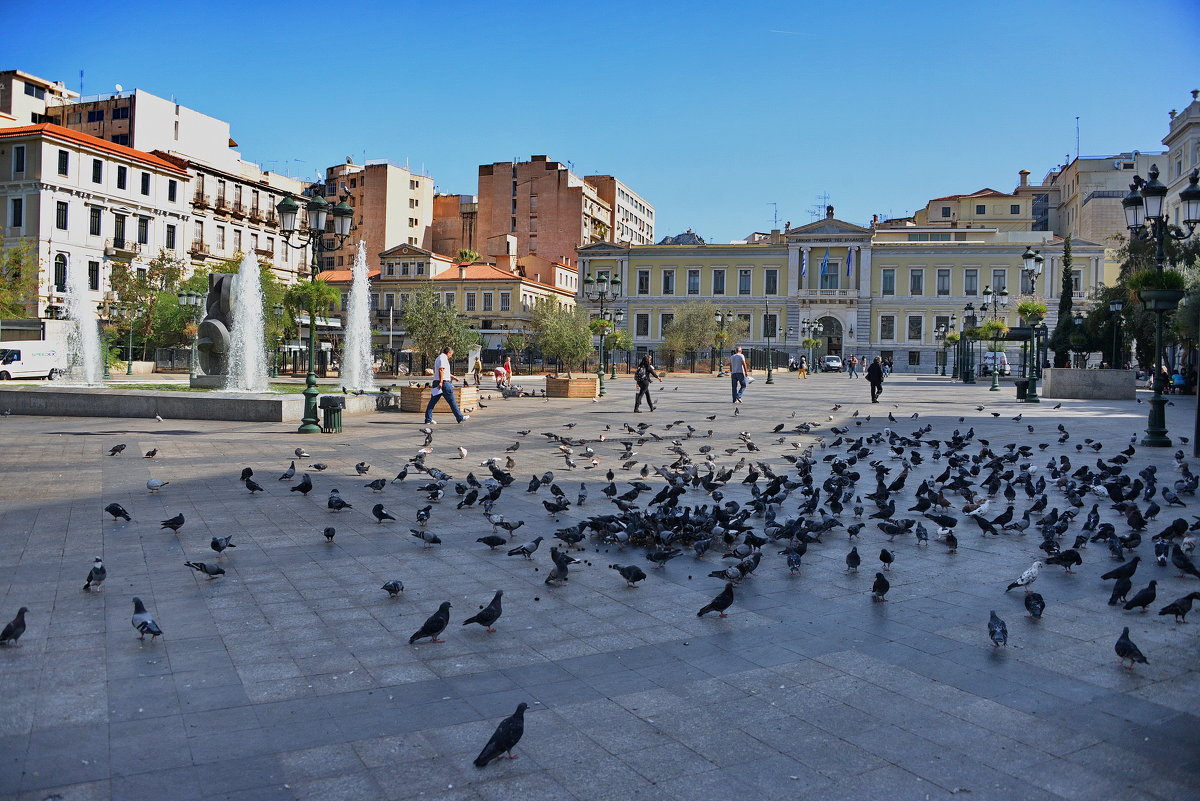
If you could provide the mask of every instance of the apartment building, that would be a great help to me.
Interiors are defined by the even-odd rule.
[[[470,195],[438,193],[434,197],[431,248],[435,253],[456,254],[461,250],[471,250],[479,252],[483,244],[477,238],[478,201],[476,196]]]
[[[1169,114],[1169,130],[1162,142],[1168,149],[1163,162],[1159,164],[1161,174],[1159,179],[1169,188],[1166,203],[1167,214],[1174,224],[1182,225],[1179,193],[1188,186],[1190,173],[1200,168],[1200,90],[1192,90],[1190,103],[1181,111],[1171,110]]]
[[[327,201],[335,204],[343,193],[349,195],[348,203],[355,209],[351,235],[339,250],[326,251],[324,268],[329,269],[352,266],[360,240],[366,242],[367,253],[377,254],[402,244],[431,249],[434,214],[434,182],[432,178],[386,160],[371,160],[360,166],[347,159],[345,163],[327,168],[324,189]]]
[[[655,238],[654,215],[653,207],[625,183],[611,175],[594,175],[584,177],[585,182],[595,187],[599,196],[612,210],[612,221],[608,239],[619,244],[640,245],[654,244]]]
[[[18,70],[0,71],[0,128],[25,126],[52,121],[48,117],[46,108],[66,102],[78,97],[78,93],[71,91],[60,81],[53,82]]]
[[[61,315],[69,279],[85,284],[89,302],[99,303],[108,298],[112,266],[116,261],[143,266],[160,254],[186,259],[191,175],[169,159],[47,123],[36,125],[0,128],[0,205],[3,215],[3,247],[9,247],[24,241],[34,241],[41,269],[36,309],[29,310],[33,316],[54,318]]]

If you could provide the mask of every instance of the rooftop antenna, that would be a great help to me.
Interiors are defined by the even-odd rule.
[[[1075,129],[1076,159],[1078,159],[1080,154],[1080,116],[1075,116]]]
[[[828,192],[824,192],[816,197],[817,203],[809,209],[809,215],[813,220],[822,219],[825,215],[825,210],[829,203],[830,197]]]
[[[779,224],[778,209],[778,202],[768,202],[767,205],[771,205],[773,208],[773,219],[772,230],[777,229]]]
[[[84,95],[84,70],[80,68],[79,75],[79,92],[81,99]]]

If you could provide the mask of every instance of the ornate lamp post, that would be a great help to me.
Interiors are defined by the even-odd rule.
[[[1173,239],[1181,241],[1191,237],[1200,221],[1200,169],[1194,169],[1189,177],[1189,186],[1179,193],[1186,231],[1169,224],[1163,207],[1167,189],[1158,179],[1159,171],[1156,165],[1152,165],[1148,173],[1150,180],[1146,182],[1136,175],[1129,192],[1122,202],[1131,239],[1154,242],[1156,247],[1155,262],[1158,275],[1162,276],[1166,259],[1165,242],[1168,233]],[[1140,444],[1151,447],[1169,447],[1172,443],[1167,432],[1162,380],[1163,356],[1163,316],[1177,307],[1184,291],[1175,289],[1158,288],[1139,290],[1139,298],[1156,317],[1155,344],[1154,392],[1151,399],[1146,436]]]
[[[968,340],[965,335],[968,330],[976,329],[977,323],[976,310],[972,301],[964,306],[964,334],[960,339],[960,375],[963,384],[975,384],[973,351],[975,346],[974,339]]]
[[[269,374],[270,378],[277,378],[279,374],[278,364],[280,348],[277,346],[273,349],[271,367]],[[272,311],[277,325],[282,329],[282,321],[284,310],[283,304],[277,303],[272,305]]]
[[[619,297],[621,285],[621,278],[615,275],[610,279],[607,273],[603,274],[597,279],[593,279],[590,271],[584,280],[584,295],[589,302],[599,303],[599,319],[607,321],[605,307],[606,303],[612,303]],[[597,367],[598,389],[598,395],[605,396],[604,375],[604,356],[605,338],[603,333],[600,338],[598,363]]]
[[[945,342],[947,331],[947,327],[943,325],[938,325],[935,330],[933,336],[939,350],[936,354],[938,358],[936,359],[935,364],[934,375],[938,375],[940,365],[936,362],[941,362],[940,366],[941,370],[941,375],[945,375],[944,366],[946,350]]]
[[[988,286],[983,290],[984,302],[981,306],[981,310],[986,317],[990,309],[991,320],[1000,320],[1007,305],[1008,299],[1007,289],[1001,289],[997,294]],[[992,381],[989,391],[1000,391],[998,358],[994,356],[991,367]],[[992,353],[997,353],[995,349],[998,343],[998,337],[993,336]]]
[[[334,245],[326,246],[326,224],[330,211],[330,204],[322,197],[323,187],[318,185],[313,187],[312,196],[305,205],[306,218],[304,228],[296,228],[300,204],[290,196],[283,199],[277,206],[283,240],[288,246],[299,249],[312,248],[310,279],[315,282],[321,270],[321,253],[328,249],[339,249],[349,236],[354,211],[347,201],[348,195],[343,195],[340,202],[332,208]],[[309,355],[306,379],[304,413],[297,433],[320,433],[321,429],[317,416],[317,398],[319,394],[315,372],[317,337],[317,315],[315,292],[311,297],[308,313]]]
[[[773,384],[773,352],[771,344],[772,336],[775,330],[765,328],[769,314],[769,308],[766,301],[764,301],[764,316],[763,320],[764,326],[764,332],[767,345],[767,356],[768,356],[766,384]]]
[[[1113,325],[1113,348],[1110,363],[1111,369],[1121,369],[1121,340],[1120,336],[1121,318],[1124,306],[1124,300],[1119,298],[1115,298],[1109,302],[1109,308]]]
[[[1028,382],[1025,403],[1037,403],[1041,401],[1037,394],[1037,384],[1041,369],[1041,360],[1039,355],[1038,342],[1041,319],[1031,317],[1026,320],[1031,330],[1030,350],[1032,357],[1032,368],[1027,371]],[[1034,250],[1028,245],[1022,256],[1022,271],[1028,282],[1031,296],[1036,298],[1037,290],[1037,280],[1042,274],[1044,267],[1044,258],[1040,254],[1040,250]]]
[[[614,324],[613,331],[620,329],[624,322],[625,314],[625,309],[619,308],[613,312],[614,320]],[[609,353],[610,375],[610,381],[614,381],[617,379],[616,372],[616,364],[611,347]]]
[[[1071,344],[1075,345],[1076,359],[1076,369],[1082,369],[1086,366],[1083,333],[1073,334],[1071,339],[1080,338]],[[1073,318],[1073,324],[1076,329],[1082,329],[1086,318],[1085,314],[1081,311],[1076,311]]]
[[[127,324],[127,341],[126,362],[127,364],[126,375],[130,377],[133,373],[132,368],[132,345],[133,329],[134,323],[137,318],[137,308],[135,304],[129,303],[123,303],[119,308],[121,317]]]
[[[197,324],[200,310],[204,303],[204,295],[188,291],[180,291],[177,296],[180,306],[188,310],[192,318],[193,327]],[[196,379],[197,351],[198,330],[192,336],[189,366],[189,379]]]

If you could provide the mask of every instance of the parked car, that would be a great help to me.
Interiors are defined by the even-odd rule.
[[[843,371],[843,363],[841,357],[834,355],[826,355],[820,359],[820,368],[822,372],[839,372]]]
[[[979,374],[982,376],[992,375],[993,369],[1002,376],[1007,376],[1011,374],[1011,369],[1007,359],[1007,355],[1002,352],[984,352],[981,357],[981,362],[979,368]]]

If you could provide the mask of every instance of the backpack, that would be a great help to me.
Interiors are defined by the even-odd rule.
[[[639,365],[635,373],[635,381],[639,383],[646,383],[649,377],[648,373],[644,365]]]

